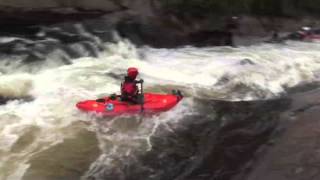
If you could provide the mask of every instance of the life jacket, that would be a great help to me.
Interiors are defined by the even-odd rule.
[[[125,77],[125,81],[122,83],[121,88],[121,94],[124,96],[136,96],[138,93],[138,88],[135,81],[128,77]]]

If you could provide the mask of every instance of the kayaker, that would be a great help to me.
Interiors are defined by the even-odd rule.
[[[133,67],[131,67],[127,69],[127,74],[124,78],[124,80],[121,84],[121,100],[124,101],[130,102],[136,104],[140,103],[139,102],[139,89],[137,85],[137,84],[142,83],[143,83],[143,80],[136,80],[136,76],[137,77],[139,73],[137,68]]]
[[[311,27],[305,26],[304,27],[300,27],[302,28],[298,31],[297,30],[298,37],[299,35],[299,40],[304,40],[311,36],[312,34]]]

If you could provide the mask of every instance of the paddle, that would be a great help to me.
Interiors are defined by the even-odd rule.
[[[140,80],[141,88],[140,87],[141,91],[140,96],[140,101],[139,99],[141,106],[141,112],[145,111],[144,110],[144,100],[143,85],[143,80]]]

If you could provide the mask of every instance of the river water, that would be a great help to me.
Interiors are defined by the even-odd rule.
[[[287,89],[301,84],[315,82],[319,79],[320,61],[320,43],[288,42],[284,44],[262,44],[243,47],[216,47],[196,48],[191,46],[174,49],[156,49],[148,47],[137,48],[125,39],[115,43],[105,43],[105,50],[96,57],[85,57],[71,60],[70,64],[65,65],[50,58],[40,65],[36,64],[25,64],[21,61],[17,60],[10,64],[10,58],[0,61],[5,70],[0,76],[0,96],[16,99],[0,106],[0,180],[69,180],[86,179],[95,180],[110,179],[114,180],[171,179],[181,180],[192,179],[227,179],[232,176],[232,172],[246,162],[251,157],[244,151],[253,153],[261,144],[265,143],[275,126],[278,112],[285,104],[284,98]],[[180,89],[186,97],[173,109],[157,116],[145,117],[129,117],[103,118],[80,112],[75,108],[75,102],[87,99],[94,99],[119,91],[119,86],[127,68],[132,66],[139,68],[141,77],[145,82],[145,91],[167,93],[174,89]],[[234,151],[228,154],[225,148],[231,146]],[[35,70],[29,71],[31,65]],[[259,139],[258,143],[251,140]],[[246,130],[244,134],[239,130]]]

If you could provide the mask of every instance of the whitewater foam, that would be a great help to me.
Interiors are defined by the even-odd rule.
[[[173,133],[187,114],[197,113],[197,108],[193,108],[194,98],[207,99],[245,100],[273,98],[285,93],[286,87],[292,87],[300,83],[318,81],[320,69],[320,44],[313,43],[290,42],[286,45],[279,45],[263,44],[256,46],[232,48],[228,47],[213,47],[203,48],[185,47],[177,49],[155,49],[148,47],[137,49],[131,44],[125,41],[115,44],[108,44],[106,50],[96,58],[83,58],[72,60],[72,64],[59,67],[54,63],[43,70],[35,73],[22,73],[4,74],[0,75],[0,96],[19,98],[26,96],[32,96],[35,100],[27,102],[18,100],[10,102],[0,107],[0,145],[0,178],[18,177],[14,172],[1,174],[11,160],[16,162],[9,167],[24,170],[19,164],[23,164],[27,167],[29,158],[34,154],[38,153],[62,141],[67,137],[72,135],[72,131],[68,133],[63,129],[81,120],[93,123],[90,130],[97,131],[101,149],[104,153],[95,164],[102,162],[107,165],[117,158],[133,157],[136,152],[142,153],[153,148],[149,138],[154,136],[157,128],[164,127]],[[76,102],[86,99],[94,99],[114,92],[118,93],[121,79],[129,66],[138,67],[141,73],[140,77],[145,79],[146,90],[169,93],[171,89],[179,88],[188,96],[173,110],[151,118],[146,119],[141,122],[124,117],[99,121],[96,117],[79,112],[74,106]],[[35,138],[31,143],[18,153],[12,152],[12,147],[23,134],[18,131],[31,126],[35,126],[40,129]],[[96,172],[93,164],[90,172]]]
[[[30,96],[30,92],[33,87],[33,85],[32,80],[28,74],[17,74],[15,75],[9,75],[7,76],[3,75],[1,76],[0,74],[0,95],[1,97],[12,98],[21,98],[25,97]]]

